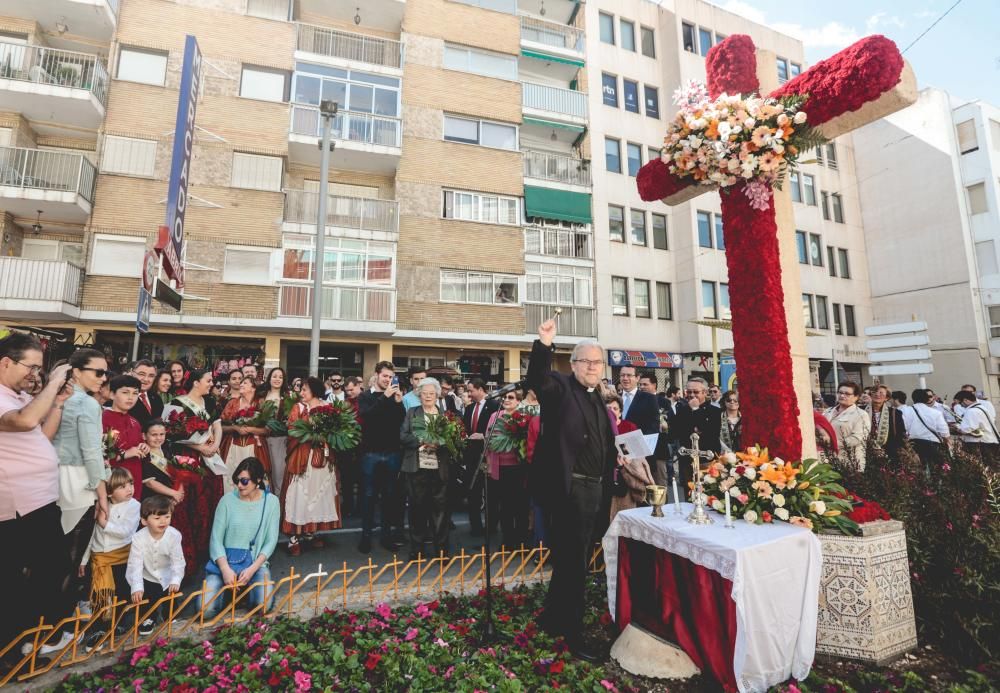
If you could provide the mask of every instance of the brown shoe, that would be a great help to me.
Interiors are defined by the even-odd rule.
[[[310,544],[311,548],[316,549],[321,549],[325,548],[325,542],[320,536],[316,536],[311,539]]]
[[[287,549],[288,554],[296,557],[301,555],[301,546],[299,542],[289,542]]]

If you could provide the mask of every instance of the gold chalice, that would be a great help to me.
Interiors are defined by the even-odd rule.
[[[662,510],[662,506],[666,503],[667,497],[667,490],[665,486],[655,485],[646,485],[645,501],[653,507],[651,515],[654,517],[664,517]]]

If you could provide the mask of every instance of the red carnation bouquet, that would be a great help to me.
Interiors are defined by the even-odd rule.
[[[177,442],[191,441],[195,443],[203,442],[205,435],[209,430],[210,424],[207,418],[190,412],[186,410],[174,410],[169,416],[166,425],[168,438],[172,441]]]
[[[185,484],[198,483],[202,477],[206,476],[206,470],[199,460],[194,457],[183,455],[178,455],[167,460],[168,473],[175,482],[181,484]]]
[[[526,453],[528,430],[534,415],[521,409],[517,409],[511,413],[505,413],[501,414],[494,428],[490,441],[489,450],[496,452],[515,452],[521,460],[526,459]]]
[[[360,441],[361,429],[353,408],[349,403],[342,401],[320,405],[309,410],[308,416],[294,421],[288,428],[288,435],[301,443],[324,447],[324,457],[327,450],[347,451],[357,447]]]
[[[458,459],[464,448],[468,437],[464,424],[461,419],[452,412],[447,412],[442,416],[434,416],[429,419],[424,429],[413,431],[421,442],[446,448],[453,459]]]
[[[268,401],[263,403],[260,407],[253,405],[243,408],[237,410],[232,420],[223,421],[224,425],[255,427],[265,427],[268,421],[272,419],[276,408],[274,401]]]
[[[858,524],[862,524],[879,520],[890,520],[892,516],[876,501],[871,501],[863,499],[852,492],[848,491],[845,496],[836,493],[839,497],[845,497],[853,503],[854,507],[846,516]]]

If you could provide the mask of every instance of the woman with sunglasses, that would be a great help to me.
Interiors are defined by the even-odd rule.
[[[721,443],[730,451],[737,452],[742,451],[742,424],[737,391],[730,390],[724,393],[721,399],[723,410],[721,415],[722,419],[720,434]]]
[[[487,451],[486,457],[489,464],[489,482],[492,488],[489,494],[491,523],[499,519],[505,546],[512,549],[528,541],[528,516],[529,506],[526,486],[527,478],[527,468],[523,459],[515,452],[503,452]],[[501,402],[501,409],[491,414],[487,430],[492,427],[499,416],[513,414],[518,408],[523,398],[522,392],[518,390],[506,393]]]
[[[839,384],[837,395],[838,405],[825,410],[824,416],[835,429],[839,451],[838,456],[841,462],[851,466],[856,466],[859,471],[864,471],[866,462],[865,454],[867,442],[871,431],[871,416],[859,407],[858,403],[862,393],[861,385],[851,381],[846,381]]]

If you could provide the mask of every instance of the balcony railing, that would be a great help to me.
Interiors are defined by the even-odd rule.
[[[395,291],[390,289],[376,289],[356,287],[324,286],[321,308],[321,319],[392,322],[395,318]],[[311,317],[312,286],[306,285],[281,285],[280,289],[279,302],[279,315],[285,317]]]
[[[327,214],[327,226],[370,231],[398,233],[398,202],[392,200],[370,199],[328,195]],[[318,217],[320,196],[315,192],[291,190],[285,192],[284,221],[316,225]]]
[[[18,187],[24,189],[36,189],[69,192],[75,192],[91,203],[94,199],[95,177],[95,167],[82,155],[53,151],[11,147],[0,147],[0,186]]]
[[[36,260],[14,257],[0,257],[0,299],[18,299],[44,301],[61,301],[70,305],[79,306],[83,271],[78,266],[64,261]]]
[[[583,118],[587,118],[587,95],[583,92],[533,83],[523,82],[523,107],[531,108]]]
[[[524,177],[536,178],[569,184],[585,186],[590,186],[592,182],[589,161],[561,154],[531,150],[523,150]]]
[[[102,105],[106,105],[108,85],[108,72],[98,55],[61,50],[42,46],[0,42],[0,79],[6,79],[89,90]]]
[[[305,24],[297,24],[297,50],[332,57],[395,68],[402,67],[402,45],[399,41]]]
[[[569,336],[590,337],[596,337],[596,329],[595,310],[591,308],[582,308],[544,304],[529,304],[524,304],[525,311],[526,333],[534,331],[538,325],[551,318],[557,307],[562,311],[558,318],[558,330],[560,334]]]
[[[525,235],[525,253],[577,259],[593,259],[592,233],[564,229],[537,227],[528,227],[524,229]]]
[[[349,111],[340,111],[334,118],[332,133],[334,139],[400,148],[401,144],[401,119],[392,117]],[[291,130],[294,134],[318,137],[322,135],[322,124],[318,107],[293,103],[291,118]]]
[[[520,18],[521,30],[521,39],[554,47],[582,52],[586,33],[575,27],[531,16],[523,15]]]

